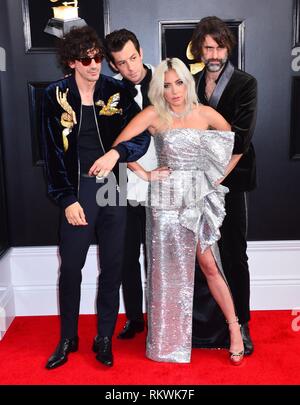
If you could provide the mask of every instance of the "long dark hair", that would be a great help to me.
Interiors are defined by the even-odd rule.
[[[201,60],[202,52],[202,47],[206,36],[209,35],[216,41],[219,46],[227,48],[229,57],[231,54],[233,49],[236,44],[235,38],[232,32],[228,27],[224,21],[215,16],[212,16],[201,19],[195,28],[192,36],[191,43],[191,52],[196,60]]]

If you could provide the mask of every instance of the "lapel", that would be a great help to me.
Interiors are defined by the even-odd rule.
[[[216,86],[207,104],[215,109],[217,109],[218,104],[222,95],[232,76],[234,72],[234,67],[231,63],[229,60],[228,62],[216,85]],[[205,68],[201,73],[199,77],[197,82],[197,86],[196,90],[198,95],[199,90],[199,86],[202,79],[204,79],[205,72]]]

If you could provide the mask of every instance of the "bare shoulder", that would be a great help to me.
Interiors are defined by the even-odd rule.
[[[153,106],[148,106],[140,112],[137,116],[138,121],[142,121],[143,123],[147,125],[147,127],[151,126],[154,122],[156,122],[158,115]]]
[[[154,106],[151,105],[147,107],[142,110],[142,114],[143,113],[145,117],[150,117],[148,118],[154,119],[158,117],[158,115],[154,107]]]
[[[197,108],[198,108],[198,113],[207,117],[215,116],[216,114],[216,109],[215,111],[212,107],[201,104],[199,104]]]
[[[154,135],[159,127],[160,123],[160,120],[159,115],[154,107],[152,105],[147,107],[142,111],[146,114],[143,117],[145,121],[148,125],[148,129],[151,134]]]
[[[203,119],[207,120],[208,126],[209,126],[215,129],[225,131],[230,130],[231,128],[229,124],[220,113],[219,113],[213,108],[209,106],[201,105],[199,105],[199,115],[201,115]]]

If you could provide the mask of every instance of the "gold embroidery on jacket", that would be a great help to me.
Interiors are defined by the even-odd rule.
[[[62,107],[65,112],[61,115],[61,124],[65,129],[62,131],[63,145],[65,153],[68,149],[69,143],[67,138],[68,136],[71,132],[74,125],[77,124],[76,114],[75,112],[70,105],[67,100],[67,95],[69,91],[69,89],[67,89],[65,93],[60,91],[58,85],[56,88],[56,95],[57,101],[61,107]]]
[[[117,106],[120,100],[120,93],[116,93],[110,97],[107,103],[107,106],[103,100],[100,100],[95,103],[96,105],[102,107],[102,108],[99,113],[99,115],[103,115],[110,116],[117,114],[123,115],[122,114],[123,112],[121,108],[117,108]]]

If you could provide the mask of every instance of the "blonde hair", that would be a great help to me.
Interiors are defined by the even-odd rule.
[[[164,96],[164,90],[165,74],[167,71],[174,70],[186,86],[187,90],[186,101],[186,106],[187,110],[198,104],[198,98],[196,93],[195,82],[192,75],[184,63],[179,58],[167,58],[160,63],[156,68],[150,83],[148,95],[150,100],[163,124],[165,124],[169,127],[172,123],[173,118],[170,112],[169,106]]]

